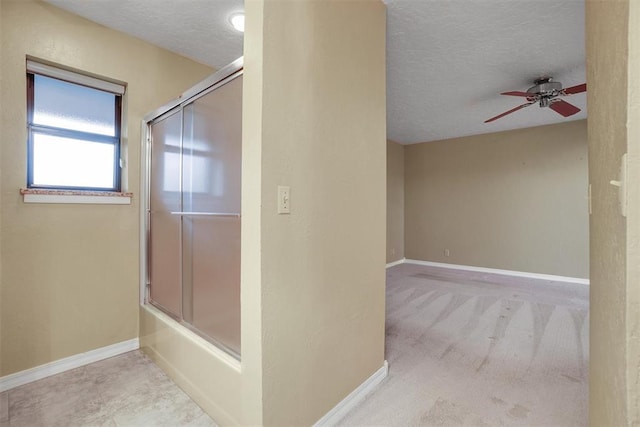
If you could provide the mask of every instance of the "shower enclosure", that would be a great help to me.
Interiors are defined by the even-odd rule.
[[[216,73],[187,92],[183,96],[148,115],[145,119],[148,138],[146,186],[148,196],[146,202],[146,251],[147,257],[145,302],[155,306],[182,324],[238,359],[240,355],[240,274],[242,75],[242,59]]]

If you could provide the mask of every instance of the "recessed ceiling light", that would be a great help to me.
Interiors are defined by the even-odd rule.
[[[230,16],[229,20],[231,24],[237,31],[244,32],[245,20],[245,18],[244,13],[235,13]]]

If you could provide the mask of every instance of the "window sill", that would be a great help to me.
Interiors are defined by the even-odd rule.
[[[27,189],[21,189],[20,192],[23,196],[23,203],[62,204],[105,204],[130,205],[133,193],[70,190]]]

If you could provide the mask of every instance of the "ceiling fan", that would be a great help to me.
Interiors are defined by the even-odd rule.
[[[501,93],[501,95],[517,96],[526,98],[527,103],[521,105],[487,120],[483,123],[489,123],[528,106],[538,103],[540,107],[548,107],[563,116],[568,117],[577,113],[581,110],[575,106],[559,98],[560,97],[579,93],[586,92],[586,83],[563,89],[561,83],[552,81],[552,77],[545,77],[534,80],[534,85],[525,92],[517,91],[513,91]]]

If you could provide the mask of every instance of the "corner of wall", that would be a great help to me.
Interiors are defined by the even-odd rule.
[[[405,146],[387,139],[387,185],[386,189],[387,193],[386,228],[387,226],[386,241],[386,262],[389,263],[403,259],[405,255],[405,176]]]

